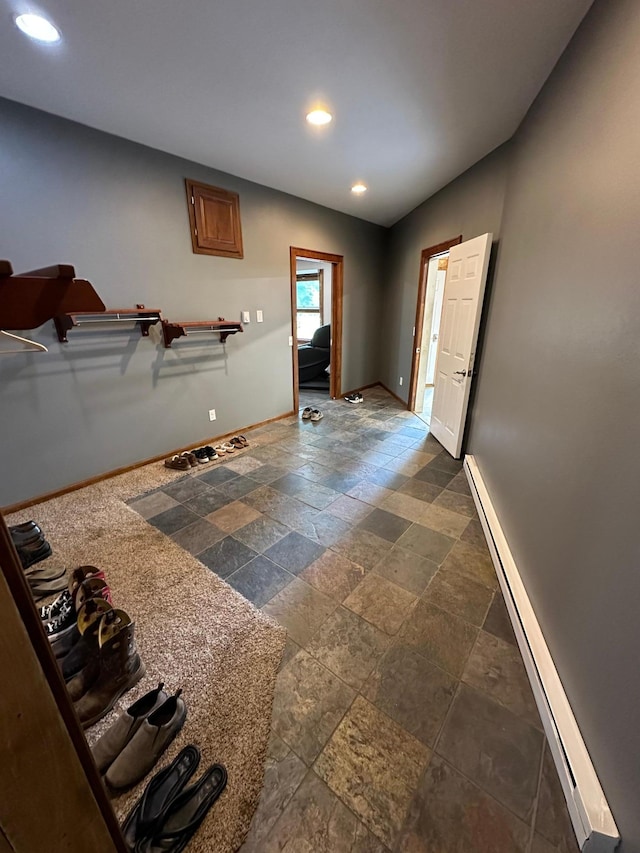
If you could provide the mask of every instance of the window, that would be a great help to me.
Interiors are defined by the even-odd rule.
[[[296,280],[297,294],[297,341],[309,341],[317,329],[323,325],[323,270],[317,270],[297,274]]]

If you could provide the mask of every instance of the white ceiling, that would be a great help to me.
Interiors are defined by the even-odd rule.
[[[590,5],[592,0],[33,0],[0,0],[0,95],[384,225],[391,224],[512,135]],[[26,11],[43,13],[63,32],[62,44],[50,48],[31,42],[11,23],[14,14]],[[318,102],[325,103],[335,118],[325,129],[311,129],[303,115]],[[358,198],[349,189],[357,179],[366,183],[370,191]]]

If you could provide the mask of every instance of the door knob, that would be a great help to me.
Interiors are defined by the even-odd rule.
[[[466,377],[467,373],[466,369],[461,371],[454,371],[454,374],[458,374],[464,376],[462,377]]]

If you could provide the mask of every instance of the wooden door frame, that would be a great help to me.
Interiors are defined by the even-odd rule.
[[[417,384],[420,353],[417,350],[422,348],[416,342],[417,337],[421,340],[424,318],[427,284],[427,270],[430,259],[434,256],[441,254],[456,245],[462,244],[462,235],[422,250],[421,256],[415,322],[412,343],[412,359],[407,410],[414,411],[417,392]]]
[[[53,697],[59,717],[66,728],[70,739],[70,747],[74,749],[86,779],[86,786],[97,806],[113,844],[113,850],[119,853],[126,853],[127,848],[117,819],[75,711],[43,626],[3,515],[0,511],[0,568],[19,614],[28,635],[44,681]],[[74,791],[59,791],[52,794],[54,798],[59,794],[72,808]],[[28,766],[24,772],[40,773],[42,769],[35,766]],[[76,786],[75,795],[77,799],[79,792]],[[79,849],[72,844],[69,849]]]
[[[292,356],[293,410],[297,413],[299,406],[298,356],[296,339],[297,335],[296,323],[297,295],[296,284],[297,272],[296,259],[303,258],[332,263],[331,334],[330,396],[333,400],[341,395],[342,349],[344,256],[315,250],[291,246],[290,251],[291,315]]]

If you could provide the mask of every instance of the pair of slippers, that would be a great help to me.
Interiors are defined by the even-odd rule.
[[[317,409],[309,407],[305,407],[303,411],[301,416],[303,420],[310,420],[314,422],[320,421],[324,417],[321,411]]]
[[[177,853],[185,848],[204,820],[208,812],[225,788],[227,781],[227,771],[221,764],[211,764],[195,783],[187,786],[194,774],[200,761],[200,750],[194,745],[185,746],[172,762],[152,778],[139,801],[135,805],[122,826],[127,849],[139,853],[156,853],[162,851]]]

